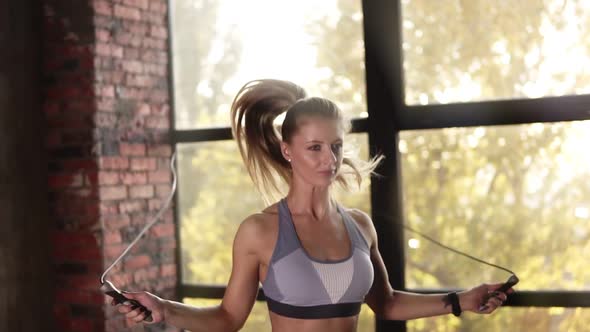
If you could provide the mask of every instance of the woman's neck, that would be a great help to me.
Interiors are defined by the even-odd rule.
[[[325,187],[301,186],[291,185],[286,198],[291,214],[306,215],[312,216],[316,220],[322,220],[331,213],[336,206],[331,198],[330,191],[330,187]]]

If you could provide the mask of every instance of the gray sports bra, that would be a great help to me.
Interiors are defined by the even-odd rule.
[[[279,217],[278,238],[270,261],[266,278],[262,284],[269,310],[280,315],[296,318],[313,319],[354,316],[359,313],[361,305],[373,282],[373,268],[370,258],[370,248],[349,214],[341,208],[337,207],[347,230],[351,245],[351,252],[348,258],[337,261],[320,261],[309,256],[300,243],[285,198],[279,202]]]

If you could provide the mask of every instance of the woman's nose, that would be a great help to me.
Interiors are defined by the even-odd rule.
[[[326,149],[326,153],[324,153],[324,163],[331,166],[335,164],[337,160],[337,157],[335,153],[330,149]]]

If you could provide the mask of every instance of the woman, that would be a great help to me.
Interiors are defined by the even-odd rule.
[[[236,331],[242,327],[252,309],[260,282],[266,296],[273,331],[355,331],[361,304],[365,301],[381,319],[403,320],[468,311],[489,314],[506,300],[506,293],[494,292],[500,285],[482,285],[460,293],[425,295],[393,290],[388,281],[387,272],[378,250],[376,231],[368,215],[356,209],[345,209],[331,197],[331,188],[335,181],[348,187],[351,175],[358,183],[377,166],[378,158],[366,164],[343,156],[342,149],[346,124],[338,107],[330,101],[322,98],[308,98],[302,88],[290,82],[275,80],[258,80],[246,84],[239,92],[232,106],[232,129],[250,176],[265,197],[280,186],[277,175],[289,186],[286,197],[243,220],[234,239],[232,272],[223,300],[218,307],[198,308],[160,298],[147,292],[126,293],[127,297],[138,301],[152,311],[153,322],[165,321],[171,325],[193,331]],[[141,322],[145,314],[124,304],[118,308],[130,321]],[[286,112],[279,134],[275,129],[275,118]]]

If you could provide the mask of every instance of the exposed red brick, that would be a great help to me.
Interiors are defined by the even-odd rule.
[[[144,116],[152,114],[151,113],[151,105],[146,103],[139,103],[135,111],[135,114],[140,116]]]
[[[129,187],[129,197],[132,198],[152,198],[154,195],[154,187],[151,185],[136,185],[138,186],[133,186]]]
[[[148,201],[148,210],[151,211],[158,210],[162,207],[163,203],[164,202],[160,199],[151,199],[149,200]]]
[[[120,214],[121,213],[132,213],[142,211],[144,211],[146,204],[143,200],[134,200],[132,201],[126,201],[120,202],[119,207]]]
[[[151,95],[151,99],[155,102],[160,103],[166,103],[169,101],[169,97],[167,92],[166,90],[158,89],[154,89]]]
[[[147,75],[127,75],[127,82],[126,80],[127,85],[132,86],[145,87],[149,87],[154,86],[155,79]]]
[[[120,182],[120,177],[118,172],[110,171],[99,171],[97,174],[97,180],[96,184],[101,185],[112,185],[119,184]]]
[[[164,24],[166,20],[165,19],[165,15],[159,14],[161,13],[149,12],[144,12],[143,16],[142,14],[142,19],[151,23],[158,24]]]
[[[71,6],[78,6],[82,9],[49,5],[50,15],[44,16],[43,32],[47,40],[43,45],[42,71],[53,80],[44,89],[43,113],[48,127],[45,144],[50,147],[50,176],[48,182],[52,188],[51,209],[60,228],[70,231],[52,238],[55,263],[62,269],[56,277],[56,302],[54,313],[58,330],[66,332],[83,331],[129,331],[121,315],[109,303],[110,299],[98,291],[98,278],[104,266],[118,257],[139,228],[147,223],[169,194],[171,177],[168,165],[172,149],[168,143],[170,103],[168,84],[168,41],[167,2],[162,0],[93,0],[89,2],[72,2]],[[114,267],[108,277],[117,287],[130,290],[157,289],[166,295],[173,296],[176,282],[174,228],[172,209],[168,209],[152,234],[159,236],[158,241],[143,241],[133,248],[131,259]],[[72,22],[71,13],[88,15]]]
[[[118,121],[118,118],[116,114],[108,112],[96,112],[94,115],[94,122],[96,127],[99,128],[111,128],[115,127]]]
[[[168,60],[167,55],[158,53],[157,51],[164,51],[168,48],[166,39],[164,39],[146,37],[142,39],[142,47],[152,50],[153,53],[148,53],[142,58],[144,61],[156,63],[165,64],[169,61]]]
[[[150,31],[150,35],[153,37],[158,38],[165,39],[169,36],[167,34],[167,30],[165,27],[161,26],[152,25]]]
[[[121,233],[117,230],[104,230],[103,233],[103,241],[104,245],[108,245],[119,244],[122,242],[122,238]]]
[[[171,179],[171,174],[170,172],[166,170],[167,171],[159,171],[149,172],[148,175],[149,182],[154,184],[157,183],[170,183]]]
[[[147,182],[147,174],[144,172],[126,172],[120,174],[120,178],[122,182],[123,183],[127,185],[137,185],[146,184]]]
[[[120,170],[124,170],[129,168],[129,158],[125,157],[99,157],[98,162],[99,167],[102,169],[106,170],[113,169]]]
[[[159,197],[166,197],[170,195],[171,189],[171,185],[169,184],[162,184],[160,185],[156,185],[156,196]]]
[[[115,89],[113,85],[97,85],[99,84],[95,85],[95,94],[98,96],[102,97],[113,98],[115,95]]]
[[[150,233],[154,235],[152,236],[158,237],[162,237],[173,236],[175,232],[175,228],[174,224],[168,223],[158,223],[160,224],[156,224],[150,229]]]
[[[136,213],[131,215],[131,223],[132,225],[136,225],[143,226],[147,224],[149,220],[151,220],[153,216],[146,213],[144,212],[146,211],[142,211],[138,213]]]
[[[158,276],[158,267],[153,267],[153,266],[146,269],[140,269],[134,272],[133,276],[134,278],[134,282],[136,283],[140,283],[142,282],[155,280]]]
[[[147,64],[144,64],[144,69],[145,73],[162,77],[166,77],[167,73],[167,69],[166,65],[149,63],[145,63]]]
[[[146,128],[151,129],[168,129],[170,126],[168,117],[160,116],[148,116],[150,117],[146,117]]]
[[[139,61],[133,60],[124,60],[121,62],[122,70],[123,70],[127,72],[134,73],[142,73],[144,69],[145,64]]]
[[[112,14],[112,7],[110,2],[106,1],[95,0],[91,2],[94,9],[97,14],[101,14],[107,16],[111,16]]]
[[[100,218],[102,218],[102,222],[105,230],[117,230],[122,228],[127,227],[130,225],[130,218],[128,215],[124,214],[116,214],[118,215],[110,216],[104,216]]]
[[[134,270],[139,268],[146,267],[150,265],[152,261],[150,256],[146,255],[137,255],[139,256],[134,256],[129,258],[124,261],[124,266],[126,270]]]
[[[159,144],[157,145],[148,145],[147,148],[147,155],[149,156],[166,157],[170,157],[172,153],[172,149],[170,145],[166,144]]]
[[[110,280],[117,288],[121,289],[131,284],[133,280],[133,277],[131,273],[125,273],[121,272],[121,273],[114,274],[110,276]]]
[[[99,202],[99,211],[102,216],[104,216],[115,215],[119,213],[119,204],[115,202]]]
[[[109,42],[111,39],[111,32],[105,29],[97,29],[96,32],[96,39],[101,42]]]
[[[155,170],[157,167],[157,162],[156,158],[150,157],[146,157],[148,158],[131,158],[130,169],[133,170]]]
[[[136,38],[146,35],[149,30],[149,26],[147,23],[141,22],[123,22],[123,28],[130,33]]]
[[[123,0],[123,4],[124,4],[131,7],[135,7],[146,10],[149,8],[149,1],[147,0]]]
[[[163,277],[175,277],[176,275],[177,268],[175,264],[164,264],[160,266],[160,275]]]
[[[103,248],[104,258],[109,262],[113,261],[119,257],[124,251],[128,246],[128,244],[126,243],[122,243],[118,244],[114,244],[106,245]],[[116,265],[110,272],[116,273],[121,269],[119,268],[118,270]]]
[[[166,14],[167,10],[167,3],[163,1],[151,1],[150,4],[149,10],[160,14]]]
[[[131,143],[121,142],[119,146],[120,152],[121,155],[128,156],[144,156],[146,153],[146,146],[145,144],[137,143]]]
[[[115,101],[116,100],[109,98],[98,98],[96,102],[97,106],[97,111],[112,112],[114,112],[115,108],[114,109]]]
[[[139,49],[135,47],[125,47],[124,50],[124,58],[126,59],[130,59],[135,60],[139,59],[141,53],[140,49]],[[132,46],[134,46],[130,39],[130,43],[128,43]]]
[[[170,107],[166,104],[164,104],[158,107],[153,107],[152,109],[152,113],[153,115],[162,116],[168,116],[170,109]]]
[[[136,8],[129,7],[120,5],[115,3],[114,8],[114,16],[117,17],[130,20],[139,20],[141,19],[141,15],[140,11]]]
[[[99,196],[101,200],[121,200],[127,198],[127,188],[124,186],[104,186],[99,189]]]

